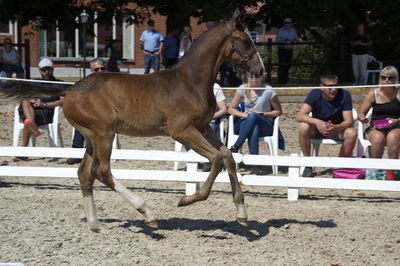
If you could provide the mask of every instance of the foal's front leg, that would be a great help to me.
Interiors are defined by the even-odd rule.
[[[209,126],[205,132],[206,139],[195,127],[191,127],[186,130],[176,137],[176,140],[192,148],[193,150],[207,158],[211,164],[211,171],[205,182],[201,187],[198,192],[192,195],[182,197],[177,206],[186,206],[202,200],[206,200],[208,197],[216,177],[221,171],[224,163],[224,161],[230,161],[230,165],[226,163],[230,169],[229,174],[231,182],[234,200],[234,202],[237,208],[238,212],[237,218],[240,223],[245,225],[247,220],[247,215],[244,203],[244,198],[237,179],[233,158],[229,150],[223,145],[219,139],[211,129]]]
[[[243,225],[247,226],[247,215],[246,208],[244,202],[244,196],[242,191],[237,177],[236,168],[236,164],[232,155],[231,151],[224,145],[222,143],[219,137],[215,133],[209,125],[205,130],[204,135],[209,142],[211,144],[221,152],[223,159],[224,165],[227,170],[230,181],[232,192],[233,200],[238,212],[237,218],[238,222]]]

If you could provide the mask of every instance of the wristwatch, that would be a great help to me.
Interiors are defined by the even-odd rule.
[[[48,104],[47,103],[43,103],[44,108],[48,108]]]

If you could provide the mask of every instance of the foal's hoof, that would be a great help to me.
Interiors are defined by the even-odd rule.
[[[246,227],[248,226],[247,218],[237,218],[237,222],[242,225]]]
[[[150,221],[146,222],[146,225],[152,228],[158,229],[156,228],[158,228],[158,224],[156,220],[152,220],[154,221]]]
[[[104,229],[102,225],[98,222],[92,222],[88,224],[89,228],[92,232],[99,233]]]
[[[192,203],[188,201],[186,196],[185,196],[183,197],[182,197],[178,203],[178,205],[176,206],[180,207],[187,206],[191,204]]]

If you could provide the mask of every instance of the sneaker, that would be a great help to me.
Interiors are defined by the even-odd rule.
[[[15,162],[23,161],[27,161],[30,159],[27,157],[18,157],[16,156],[11,159]]]
[[[77,164],[81,162],[83,160],[79,158],[70,158],[65,161],[69,164]]]
[[[234,145],[232,147],[231,145],[230,151],[233,153],[238,153],[239,149],[240,148]]]
[[[263,171],[261,170],[257,167],[251,167],[250,170],[250,174],[253,175],[263,175]]]
[[[314,177],[314,173],[313,172],[312,167],[305,167],[304,171],[303,172],[302,177]]]

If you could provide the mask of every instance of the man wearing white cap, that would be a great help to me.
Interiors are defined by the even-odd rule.
[[[284,26],[279,29],[276,36],[276,42],[280,43],[278,50],[279,64],[289,64],[292,62],[293,52],[293,45],[291,44],[298,42],[299,38],[297,32],[293,26],[293,22],[292,22],[291,18],[285,18],[283,22]],[[281,84],[287,83],[289,76],[289,71],[290,65],[281,65],[279,67],[278,78],[278,82]]]
[[[54,96],[40,99],[23,100],[18,109],[20,118],[24,123],[22,146],[28,146],[29,140],[31,135],[38,137],[43,133],[38,129],[38,126],[48,124],[52,122],[54,113],[54,108],[57,106],[61,106],[63,102],[63,97]],[[56,81],[62,81],[57,79],[53,76],[54,66],[52,61],[44,57],[39,63],[38,67],[42,78],[37,80]],[[59,86],[65,87],[65,85],[61,84],[38,83],[37,85],[40,86],[58,87]],[[28,160],[28,157],[12,157],[13,161],[17,162],[23,160]]]

